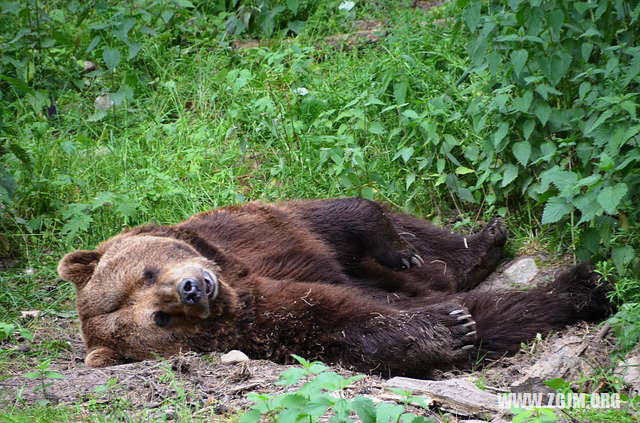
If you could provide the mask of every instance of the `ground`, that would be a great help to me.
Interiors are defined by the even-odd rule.
[[[34,341],[6,342],[1,347],[13,361],[5,362],[4,376],[0,384],[0,402],[6,404],[8,410],[33,407],[32,415],[51,413],[58,409],[67,416],[86,418],[106,413],[113,418],[126,414],[132,417],[188,421],[211,418],[232,420],[253,404],[247,397],[248,393],[277,394],[291,389],[277,383],[282,373],[292,367],[261,360],[253,360],[237,364],[221,364],[220,353],[200,355],[188,353],[166,360],[153,360],[100,369],[89,369],[83,362],[85,353],[76,319],[70,316],[43,315],[36,317],[38,323]],[[578,324],[527,345],[517,355],[488,363],[478,370],[440,373],[435,380],[463,379],[471,382],[485,392],[492,394],[503,392],[552,392],[543,381],[560,377],[586,393],[611,382],[602,376],[602,370],[608,367],[615,342],[610,332],[597,325]],[[495,289],[507,287],[525,289],[535,284],[549,280],[557,269],[571,261],[570,256],[550,263],[548,257],[538,254],[534,256],[518,257],[503,264],[486,282]],[[64,379],[45,379],[46,388],[42,389],[42,379],[25,379],[23,370],[25,362],[38,363],[28,355],[28,350],[47,343],[56,345],[61,351],[49,368],[64,375]],[[501,414],[470,411],[444,401],[436,401],[429,411],[411,405],[408,410],[441,421],[455,422],[473,418],[496,419]],[[346,397],[367,396],[377,401],[402,402],[400,397],[387,388],[384,380],[376,376],[367,376],[347,386],[344,392]],[[521,269],[532,262],[541,262],[552,266],[514,277],[512,269]],[[348,369],[331,368],[345,377],[354,376]],[[42,399],[50,402],[50,409],[37,411]]]

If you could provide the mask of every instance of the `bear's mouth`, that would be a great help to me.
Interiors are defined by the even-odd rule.
[[[205,294],[209,300],[213,299],[217,296],[218,292],[218,283],[217,278],[214,274],[204,271],[203,273],[204,277],[203,278],[204,280]]]

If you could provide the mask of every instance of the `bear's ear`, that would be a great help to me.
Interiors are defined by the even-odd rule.
[[[95,250],[79,250],[74,252],[66,254],[61,261],[58,267],[58,275],[64,280],[72,282],[75,284],[77,289],[81,289],[91,278],[97,264],[102,254]]]
[[[112,349],[105,347],[100,347],[90,351],[85,358],[85,364],[90,367],[98,368],[121,364],[125,364],[126,360]]]

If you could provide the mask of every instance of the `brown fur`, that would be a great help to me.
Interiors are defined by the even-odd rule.
[[[255,203],[212,210],[171,226],[145,225],[123,233],[102,243],[96,251],[80,250],[66,255],[58,266],[61,277],[76,284],[77,303],[82,333],[88,352],[86,364],[98,367],[186,351],[222,351],[239,348],[252,357],[287,362],[291,353],[346,365],[362,371],[428,377],[433,369],[465,364],[478,355],[494,357],[517,350],[520,342],[579,320],[599,320],[610,312],[606,286],[599,285],[592,269],[585,264],[566,271],[551,283],[528,293],[477,293],[471,290],[497,266],[505,239],[505,227],[494,220],[480,233],[467,236],[450,232],[413,217],[390,211],[375,202],[355,198],[291,202],[272,205]],[[186,289],[199,290],[193,302],[185,301]]]

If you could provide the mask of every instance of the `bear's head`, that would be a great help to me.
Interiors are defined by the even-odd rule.
[[[175,231],[146,227],[116,236],[100,245],[97,250],[80,250],[65,255],[58,267],[60,277],[75,284],[77,295],[77,305],[83,339],[87,348],[86,365],[98,367],[151,358],[155,355],[166,356],[189,350],[210,350],[216,346],[211,334],[224,334],[228,319],[233,319],[238,307],[237,293],[226,284],[218,262],[207,258],[188,241],[172,236]]]

